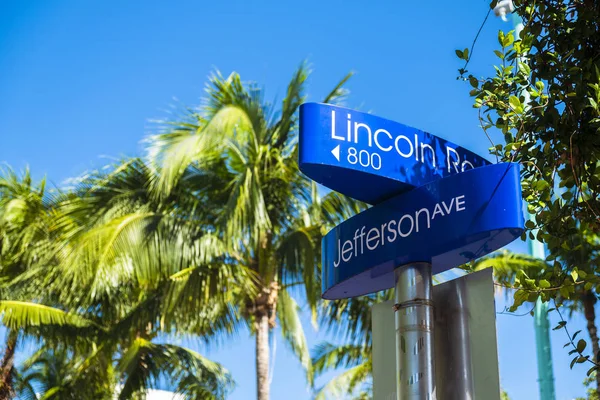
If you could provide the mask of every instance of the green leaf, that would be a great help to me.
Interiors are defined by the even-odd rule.
[[[509,98],[509,103],[511,107],[515,110],[519,109],[521,107],[521,103],[518,97],[511,95]]]
[[[577,336],[581,331],[582,330],[579,330],[575,332],[572,337],[572,341],[573,339],[574,341]]]
[[[544,89],[544,82],[542,81],[537,81],[535,84],[535,85],[539,92],[542,92]]]
[[[559,321],[559,323],[552,329],[554,330],[558,330],[562,328],[567,324],[566,321]]]
[[[523,62],[519,62],[518,65],[519,69],[524,75],[529,76],[531,72],[531,69],[528,64]]]
[[[563,199],[568,201],[573,197],[573,193],[569,191],[565,191],[561,196]]]
[[[465,57],[463,51],[459,50],[455,50],[455,52],[458,58],[461,59],[465,59]]]
[[[574,282],[577,282],[578,278],[578,274],[577,270],[572,270],[570,274]]]
[[[536,190],[538,191],[542,191],[550,187],[550,185],[546,180],[540,179],[533,183],[532,187]]]
[[[514,42],[514,36],[512,32],[509,32],[504,38],[502,41],[502,45],[503,47],[507,47],[511,46]]]
[[[478,88],[479,82],[473,75],[469,76],[469,81],[472,87],[473,86],[474,88]]]
[[[550,282],[544,279],[543,279],[539,281],[539,287],[545,289],[550,287],[551,286]]]
[[[579,357],[577,357],[577,356],[573,358],[570,364],[570,368],[571,370],[577,361]]]
[[[587,343],[584,339],[580,339],[578,342],[576,347],[578,352],[581,353],[584,351],[587,345]]]
[[[527,291],[523,290],[517,290],[514,295],[514,300],[513,305],[508,309],[512,312],[516,311],[518,308],[520,306],[526,301],[528,300],[529,294]]]
[[[498,41],[500,45],[504,45],[503,44],[505,36],[504,32],[501,30],[499,30],[498,33]]]

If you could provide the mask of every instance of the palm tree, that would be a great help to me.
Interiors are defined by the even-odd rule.
[[[73,380],[73,375],[77,373],[79,359],[62,346],[52,349],[43,347],[23,363],[15,377],[16,384],[15,391],[18,399],[33,399],[37,400],[55,398],[74,399],[101,398],[112,398],[111,390],[114,386],[114,382],[107,381],[103,385],[98,378],[107,379],[106,374],[99,371],[101,375],[88,374],[85,385],[80,385],[65,390],[66,383]]]
[[[0,172],[0,285],[26,272],[29,266],[35,263],[45,262],[48,245],[46,224],[48,211],[52,203],[52,199],[45,194],[45,179],[37,185],[33,185],[32,176],[27,168],[21,177],[10,168],[2,168]],[[9,330],[6,335],[6,342],[4,352],[0,362],[0,399],[9,399],[13,394],[13,387],[12,380],[14,368],[14,357],[19,335],[17,330]],[[29,289],[25,286],[16,284],[12,292],[21,294]],[[7,294],[0,290],[0,299]]]
[[[45,249],[48,256],[45,262],[28,263],[27,268],[4,281],[1,287],[4,300],[0,301],[0,312],[3,324],[13,332],[43,341],[48,348],[65,350],[71,359],[58,386],[46,390],[45,398],[65,398],[69,392],[76,398],[112,398],[117,383],[121,386],[119,398],[139,397],[164,374],[177,384],[176,390],[187,398],[220,399],[225,397],[233,382],[225,369],[190,350],[158,341],[160,335],[174,331],[178,323],[185,322],[188,331],[201,335],[206,340],[218,333],[231,332],[230,319],[237,318],[223,302],[220,288],[215,282],[224,283],[234,272],[244,278],[244,272],[230,267],[224,259],[217,263],[220,246],[195,218],[200,214],[180,215],[172,197],[153,203],[147,191],[155,175],[141,160],[133,159],[117,165],[107,171],[93,174],[81,180],[73,191],[63,195],[44,220],[49,244]],[[179,306],[178,298],[186,295],[192,288],[203,303],[193,316]],[[179,204],[186,204],[186,187],[173,189]],[[184,276],[188,283],[201,282],[193,288],[179,283]],[[35,247],[37,241],[31,240],[28,245]]]
[[[73,312],[68,312],[34,303],[25,303],[1,301],[0,308],[3,314],[3,323],[13,329],[20,328],[28,335],[49,338],[48,343],[25,364],[25,375],[20,375],[18,389],[40,388],[44,399],[112,399],[117,391],[120,399],[131,399],[143,396],[148,388],[155,386],[163,375],[176,385],[175,392],[183,395],[187,399],[224,399],[233,382],[225,369],[195,352],[178,346],[153,342],[157,334],[147,334],[147,338],[126,338],[130,332],[123,330],[123,324],[118,323],[111,327],[102,326]]]
[[[321,220],[314,217],[321,212],[336,211],[345,207],[328,198],[319,203],[316,188],[298,170],[297,110],[304,99],[304,86],[309,72],[303,63],[293,75],[279,111],[263,101],[262,92],[255,84],[244,85],[236,72],[225,78],[217,73],[210,78],[205,106],[199,110],[191,110],[179,121],[170,122],[165,132],[149,138],[150,156],[160,175],[154,187],[156,197],[161,199],[173,196],[173,188],[186,181],[201,198],[201,206],[214,212],[214,233],[226,246],[230,261],[250,271],[252,290],[240,290],[233,286],[226,288],[230,294],[229,303],[241,317],[241,321],[256,339],[257,399],[269,399],[269,336],[278,320],[284,338],[307,371],[311,371],[311,361],[299,315],[297,295],[304,299],[315,316],[320,292],[320,238],[325,227]],[[323,101],[328,102],[339,100],[344,93],[342,86],[351,75],[347,75]],[[190,211],[182,206],[182,212]]]

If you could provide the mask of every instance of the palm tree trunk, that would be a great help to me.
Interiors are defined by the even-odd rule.
[[[585,317],[587,321],[587,329],[592,343],[593,359],[597,363],[600,350],[599,339],[597,333],[597,328],[595,322],[595,311],[594,307],[597,301],[595,294],[591,291],[587,291],[584,295],[583,299],[584,311]],[[596,391],[600,396],[600,373],[596,373]]]
[[[256,354],[257,400],[269,400],[269,318],[267,314],[263,312],[256,314],[255,326],[256,328]]]
[[[14,363],[14,357],[18,336],[18,331],[12,330],[7,331],[6,347],[5,352],[0,365],[1,370],[0,373],[0,400],[8,400],[14,398],[14,391],[12,379]]]

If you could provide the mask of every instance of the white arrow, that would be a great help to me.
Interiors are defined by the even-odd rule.
[[[340,145],[339,145],[335,147],[331,152],[337,160],[338,161],[340,161]]]

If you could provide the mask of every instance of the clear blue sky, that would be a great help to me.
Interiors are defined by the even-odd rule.
[[[483,155],[490,145],[479,127],[466,84],[455,80],[460,64],[453,49],[469,47],[488,9],[489,0],[454,3],[445,1],[299,1],[154,1],[0,0],[0,160],[20,170],[28,164],[38,178],[44,175],[59,186],[65,179],[106,163],[106,157],[142,154],[141,140],[152,126],[149,120],[164,116],[176,97],[182,104],[197,105],[207,76],[216,67],[225,74],[237,70],[243,79],[257,81],[267,89],[267,98],[283,98],[288,79],[301,60],[308,59],[314,68],[309,87],[310,99],[319,100],[349,70],[358,72],[348,85],[352,92],[348,105],[437,134]],[[535,349],[532,317],[498,316],[501,381],[514,400],[537,399]],[[206,353],[231,370],[239,386],[231,399],[250,399],[255,397],[253,343],[243,331],[238,340]],[[299,400],[308,398],[300,367],[282,343],[278,342],[272,399]],[[564,400],[584,393],[581,383],[587,368],[579,366],[570,372],[566,351],[561,347],[567,340],[563,331],[552,333],[557,399]],[[482,32],[470,70],[479,75],[491,74],[497,30],[511,28],[492,15]],[[313,332],[306,323],[311,346],[327,336]],[[569,323],[583,328],[581,318]]]

